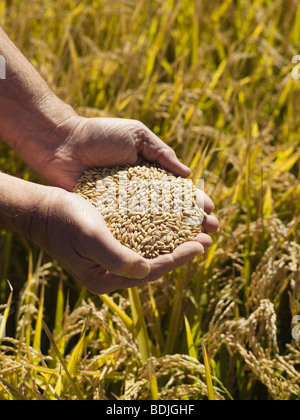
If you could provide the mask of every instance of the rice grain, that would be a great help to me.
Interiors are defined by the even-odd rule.
[[[202,224],[206,213],[196,205],[196,188],[191,181],[178,177],[155,164],[146,163],[135,167],[126,166],[110,168],[98,168],[87,170],[78,181],[73,191],[88,200],[102,215],[113,236],[123,245],[134,250],[146,258],[153,258],[159,255],[172,253],[180,245],[189,241],[195,241],[199,233],[203,232]]]

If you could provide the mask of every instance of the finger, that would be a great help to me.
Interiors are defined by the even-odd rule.
[[[180,162],[177,157],[174,151],[161,140],[150,130],[141,123],[136,131],[136,139],[135,137],[138,153],[145,159],[150,162],[156,162],[168,170],[179,176],[185,177],[185,178],[189,176],[191,172],[190,168]]]
[[[194,257],[204,253],[204,248],[199,242],[190,242],[179,246],[172,254],[162,255],[150,261],[151,271],[145,279],[136,280],[138,279],[131,279],[117,276],[106,273],[102,276],[100,281],[90,286],[93,288],[92,292],[98,294],[110,291],[120,288],[125,288],[138,286],[150,281],[152,282],[162,277],[168,273],[173,271],[179,267],[185,264]]]
[[[92,230],[88,235],[90,239],[88,242],[84,251],[84,257],[100,265],[113,274],[126,277],[139,279],[144,278],[150,273],[150,266],[149,261],[130,249],[122,245],[118,240],[114,238],[112,234],[106,225],[102,217],[99,217],[93,221]]]
[[[196,192],[196,202],[199,208],[203,209],[207,214],[210,214],[214,210],[215,206],[213,202],[210,198],[203,190],[197,189]]]
[[[100,258],[95,258],[95,260],[104,267],[111,273],[119,276],[123,276],[129,278],[141,279],[146,278],[150,271],[150,266],[149,261],[144,258],[135,252],[122,245],[116,240],[112,241],[110,237],[110,243],[105,243],[105,256]]]
[[[212,245],[212,239],[208,234],[204,233],[201,233],[197,235],[197,239],[196,240],[202,245],[205,250],[209,249]]]
[[[147,279],[149,281],[154,281],[170,272],[171,272],[184,265],[190,260],[196,256],[201,255],[205,252],[204,248],[202,244],[198,242],[188,242],[183,244],[176,248],[172,254],[162,255],[150,261],[151,271]]]
[[[189,177],[191,173],[191,169],[179,161],[175,153],[172,149],[165,145],[159,150],[158,151],[158,156],[156,160],[159,164],[167,170],[171,171],[172,172],[176,175],[185,178]]]
[[[96,266],[93,274],[89,270],[89,276],[84,279],[80,279],[80,282],[84,284],[87,289],[94,294],[98,295],[110,293],[118,289],[130,288],[135,287],[141,286],[142,284],[146,283],[146,279],[141,279],[129,278],[116,275],[111,273],[106,270],[102,271],[100,266]]]
[[[187,263],[191,259],[204,253],[204,249],[203,245],[197,242],[189,242],[180,246],[171,254],[159,256],[155,259],[149,261],[151,268],[150,273],[144,278],[138,279],[121,276],[110,273],[97,266],[94,267],[94,272],[91,270],[88,271],[88,275],[84,278],[85,274],[79,279],[91,292],[98,295],[100,294],[109,293],[118,289],[128,288],[140,286],[150,281],[152,282],[162,277],[168,273]],[[205,240],[201,240],[205,243]]]
[[[214,216],[212,215],[206,216],[203,222],[203,227],[207,233],[216,233],[219,228],[219,223],[218,219]]]

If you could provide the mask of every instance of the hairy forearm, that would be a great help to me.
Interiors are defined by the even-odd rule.
[[[6,79],[0,81],[0,138],[4,141],[18,153],[24,161],[37,170],[39,165],[42,165],[43,152],[47,153],[57,149],[57,139],[61,139],[65,137],[63,131],[66,130],[67,121],[76,115],[72,108],[61,101],[49,88],[45,82],[34,68],[23,55],[0,27],[0,54],[4,57],[6,65]],[[33,159],[38,155],[40,159]]]

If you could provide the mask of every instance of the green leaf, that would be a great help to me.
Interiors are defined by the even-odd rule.
[[[201,341],[202,345],[202,349],[203,353],[204,363],[206,375],[206,380],[208,392],[208,399],[212,401],[216,400],[214,391],[213,386],[212,378],[211,374],[210,365],[206,349],[203,339]]]
[[[186,316],[184,314],[186,332],[187,340],[188,352],[189,356],[190,356],[198,360],[197,351],[194,342],[191,330],[190,325]]]

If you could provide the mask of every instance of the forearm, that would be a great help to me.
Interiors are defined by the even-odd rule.
[[[45,200],[46,192],[47,187],[41,185],[37,185],[8,175],[0,173],[0,230],[6,230],[21,234],[30,239],[34,239],[35,231],[38,226],[41,227],[43,223],[41,221],[42,218],[47,219],[43,216],[43,204]]]
[[[18,153],[24,161],[37,170],[36,166],[40,165],[43,157],[43,151],[50,152],[57,149],[57,139],[63,139],[66,122],[77,114],[73,110],[59,99],[50,89],[38,73],[23,55],[0,27],[0,54],[5,58],[6,66],[6,80],[0,80],[0,138],[4,141]],[[40,159],[36,163],[33,157],[38,155]]]

